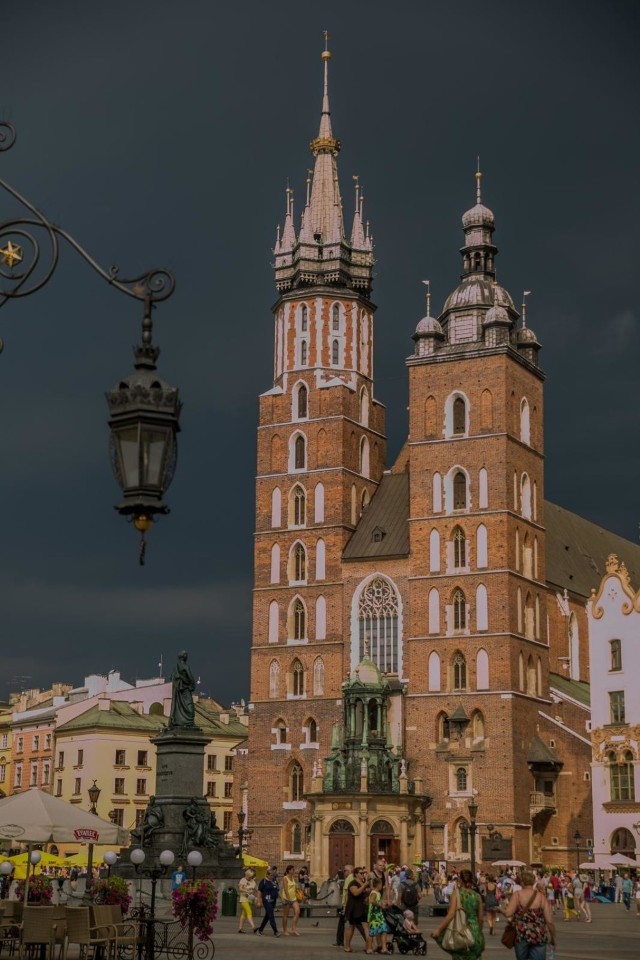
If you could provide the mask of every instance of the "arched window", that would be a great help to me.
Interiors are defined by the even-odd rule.
[[[368,478],[370,475],[369,450],[369,442],[367,437],[363,436],[360,442],[360,455],[359,472],[364,476]]]
[[[296,402],[296,415],[297,419],[306,419],[308,415],[308,391],[306,385],[300,384],[297,389]]]
[[[534,537],[533,554],[533,574],[536,581],[539,577],[538,566],[538,541],[537,537]]]
[[[293,469],[298,470],[304,470],[306,466],[306,441],[304,435],[300,434],[296,434],[294,442],[293,457]]]
[[[287,728],[285,723],[283,719],[279,719],[276,723],[275,727],[275,731],[276,743],[281,744],[285,744],[287,741]]]
[[[486,388],[481,395],[481,426],[483,430],[491,430],[493,426],[493,401],[491,392]]]
[[[610,671],[619,671],[622,669],[621,640],[617,638],[610,641]]]
[[[299,821],[293,821],[290,830],[290,848],[288,852],[295,855],[299,855],[302,854],[302,828]]]
[[[536,694],[536,673],[533,658],[531,655],[528,657],[527,664],[526,691],[528,695],[535,696]]]
[[[450,739],[450,726],[448,717],[446,713],[442,712],[436,717],[436,741],[439,743]]]
[[[323,539],[319,539],[316,544],[316,566],[315,570],[316,580],[325,580],[325,543]]]
[[[613,751],[608,754],[608,760],[610,776],[610,795],[612,801],[635,801],[635,791],[633,761],[633,754],[629,751],[624,752],[620,762]]]
[[[290,608],[289,629],[289,638],[296,640],[302,640],[306,639],[306,609],[302,600],[300,597],[296,597],[292,603]]]
[[[332,309],[332,327],[333,331],[340,331],[340,308],[338,304],[333,304]]]
[[[488,565],[488,538],[487,529],[484,524],[480,524],[477,529],[476,534],[476,564],[479,569],[486,568]]]
[[[525,600],[524,617],[524,630],[525,636],[529,639],[535,639],[535,617],[533,601],[530,593],[527,593]]]
[[[481,648],[477,653],[476,658],[476,688],[479,690],[489,689],[489,660],[487,652],[485,649]]]
[[[440,572],[440,536],[438,530],[434,528],[431,530],[430,537],[430,572]]]
[[[440,473],[437,472],[433,474],[432,485],[433,512],[437,513],[442,511],[442,479]]]
[[[304,670],[300,661],[296,658],[293,662],[291,669],[291,692],[294,697],[300,697],[305,695],[305,685]]]
[[[519,490],[517,472],[514,470],[513,481],[514,508],[517,512],[519,505],[518,492]]]
[[[306,304],[302,304],[300,310],[300,330],[302,333],[306,333],[308,329],[308,308]]]
[[[369,422],[369,396],[366,389],[362,388],[360,395],[360,408],[359,415],[360,423],[364,426],[368,426]]]
[[[521,486],[520,490],[521,496],[520,511],[522,516],[528,519],[531,519],[531,487],[528,475],[524,473],[521,479]]]
[[[459,651],[457,651],[452,662],[452,682],[453,690],[458,691],[462,691],[467,689],[467,670],[465,656]]]
[[[314,495],[314,519],[315,523],[323,523],[324,521],[325,502],[324,493],[324,486],[322,483],[318,483],[315,488]]]
[[[458,588],[453,595],[454,630],[465,630],[467,625],[466,606],[466,599],[462,590]]]
[[[520,692],[525,690],[524,665],[524,658],[522,653],[520,653],[518,663],[518,683]]]
[[[326,601],[323,595],[317,597],[315,609],[316,639],[318,640],[322,640],[326,639]]]
[[[308,345],[306,340],[302,340],[300,344],[300,365],[303,367],[307,366],[308,358]]]
[[[428,663],[428,690],[431,692],[439,692],[441,688],[441,663],[439,654],[435,651],[432,651],[429,656]]]
[[[303,543],[297,542],[293,547],[290,555],[289,568],[289,582],[305,582],[307,572],[306,551]]]
[[[268,638],[269,642],[273,643],[278,642],[279,636],[279,608],[278,604],[275,600],[270,602],[269,611],[269,617]]]
[[[473,715],[472,720],[472,736],[474,743],[485,739],[485,724],[483,715],[480,711],[476,711]]]
[[[611,854],[621,853],[631,859],[635,859],[636,853],[635,840],[631,831],[625,828],[619,828],[614,831],[611,840]]]
[[[458,827],[456,832],[457,852],[459,856],[469,855],[470,851],[469,827],[465,820],[460,820],[458,823]]]
[[[466,433],[466,405],[464,399],[458,396],[453,400],[452,417],[452,431],[454,435],[458,435]]]
[[[532,579],[533,567],[533,560],[531,543],[528,532],[525,532],[523,544],[523,562],[522,567],[524,576],[529,579]]]
[[[529,405],[527,399],[523,398],[521,402],[520,411],[520,438],[522,442],[530,445],[530,418]]]
[[[428,610],[428,626],[430,634],[438,634],[440,631],[440,599],[438,590],[432,587],[429,593]]]
[[[466,509],[467,505],[467,483],[465,474],[460,470],[455,473],[453,480],[453,509],[456,510]]]
[[[467,543],[465,534],[461,527],[456,526],[453,531],[452,535],[453,547],[453,565],[456,570],[467,567]]]
[[[535,618],[534,625],[535,639],[540,640],[541,635],[540,618],[540,598],[539,594],[536,594],[535,601]],[[579,672],[579,664],[578,666],[578,674]]]
[[[271,440],[270,470],[273,472],[280,472],[283,468],[283,442],[279,435],[275,434]]]
[[[318,657],[314,660],[313,669],[313,689],[314,695],[324,695],[324,662],[322,657]]]
[[[516,596],[517,602],[517,632],[521,634],[523,633],[523,618],[522,595],[521,589],[522,588],[518,587]]]
[[[272,660],[269,670],[269,694],[270,698],[278,698],[280,694],[280,666],[278,660]]]
[[[306,521],[306,494],[304,489],[301,485],[297,484],[291,490],[289,500],[289,526],[301,527],[305,525]]]
[[[579,635],[578,622],[575,613],[572,612],[569,619],[569,646],[570,668],[570,675],[571,679],[580,680],[579,643]]]
[[[303,769],[299,763],[294,763],[291,769],[290,778],[290,793],[291,801],[303,801],[304,789]]]
[[[356,524],[358,519],[357,510],[357,492],[355,484],[353,484],[351,490],[351,523],[354,527]]]
[[[436,401],[434,396],[428,396],[425,402],[425,412],[424,433],[425,437],[432,437],[436,435]]]
[[[400,645],[398,623],[399,602],[397,594],[392,584],[387,579],[376,576],[366,586],[360,595],[358,607],[359,637],[359,660],[363,658],[367,646],[370,659],[385,673],[397,673],[400,665]]]
[[[466,792],[468,779],[467,769],[463,767],[459,767],[456,771],[456,790],[459,792]]]
[[[479,490],[478,494],[479,502],[479,508],[484,509],[488,508],[488,476],[487,471],[484,467],[479,470]]]
[[[370,502],[370,498],[368,490],[366,488],[362,490],[361,499],[361,516],[364,511]]]
[[[281,526],[282,500],[281,492],[279,487],[275,487],[272,492],[271,524],[272,528],[277,528]]]
[[[533,520],[537,522],[537,482],[534,480],[532,488],[532,512]]]
[[[308,739],[310,743],[316,743],[318,738],[317,737],[317,724],[314,718],[308,718],[306,725],[308,733]]]
[[[537,695],[540,697],[542,696],[542,662],[540,657],[538,656],[536,664]]]
[[[271,554],[271,560],[270,583],[280,583],[280,546],[276,543],[272,545]]]
[[[335,367],[339,365],[340,358],[340,354],[339,341],[334,339],[332,343],[332,363]]]

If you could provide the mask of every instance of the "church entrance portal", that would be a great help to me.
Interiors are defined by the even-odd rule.
[[[354,829],[349,821],[342,819],[331,824],[329,835],[329,876],[334,877],[347,864],[358,866],[354,861],[355,849],[355,840]]]
[[[373,866],[380,854],[384,855],[388,863],[392,863],[397,864],[400,856],[399,844],[399,840],[395,837],[392,825],[387,820],[379,820],[373,826],[371,830],[370,847],[370,864],[367,866]]]

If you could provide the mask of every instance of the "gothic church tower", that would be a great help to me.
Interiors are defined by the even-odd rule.
[[[322,111],[318,136],[310,143],[315,162],[298,231],[294,222],[293,191],[287,188],[285,219],[274,248],[276,289],[273,387],[261,396],[257,450],[255,564],[248,780],[239,803],[251,813],[247,825],[254,829],[253,847],[274,862],[302,855],[310,822],[303,795],[309,788],[315,763],[329,753],[333,722],[342,715],[337,705],[350,658],[344,647],[342,553],[363,509],[377,489],[385,465],[386,449],[384,409],[373,396],[373,305],[370,299],[373,269],[372,241],[363,220],[363,200],[356,179],[356,205],[350,236],[346,235],[337,164],[340,145],[332,130],[328,89],[329,52],[325,48]]]

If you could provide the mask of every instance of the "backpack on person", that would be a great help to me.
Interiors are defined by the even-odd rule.
[[[400,891],[400,898],[403,905],[408,908],[414,908],[419,902],[419,889],[417,883],[413,881],[406,881],[401,884]]]

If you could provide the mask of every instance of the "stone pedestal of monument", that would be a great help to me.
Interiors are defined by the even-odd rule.
[[[130,879],[137,876],[130,860],[131,849],[142,847],[146,855],[145,868],[158,866],[160,851],[171,850],[175,855],[175,865],[182,863],[187,870],[187,854],[192,850],[199,850],[203,858],[202,865],[197,870],[197,877],[230,880],[238,880],[242,873],[242,861],[235,857],[233,847],[225,841],[223,832],[211,818],[209,805],[203,794],[204,751],[209,739],[199,727],[169,726],[152,740],[157,750],[156,783],[153,808],[156,813],[154,819],[162,822],[143,830],[141,837],[132,837],[131,848],[121,850],[120,860],[112,872]]]

